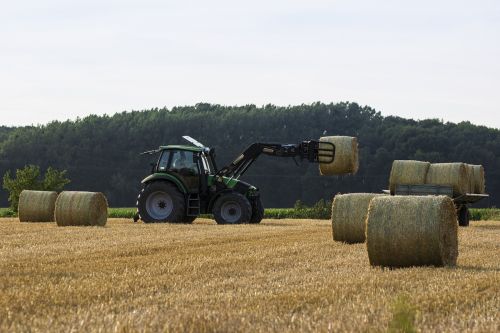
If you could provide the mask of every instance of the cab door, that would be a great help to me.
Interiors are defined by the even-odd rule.
[[[182,181],[186,186],[190,193],[195,193],[199,191],[199,182],[200,172],[197,153],[185,150],[165,150],[163,155],[168,154],[162,157],[158,166],[158,170],[161,172],[167,172],[173,175]]]

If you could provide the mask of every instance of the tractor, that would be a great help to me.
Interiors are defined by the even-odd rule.
[[[152,164],[152,173],[142,180],[142,187],[137,200],[137,213],[134,218],[135,223],[140,219],[146,223],[191,223],[201,214],[212,214],[218,224],[260,223],[264,215],[264,210],[257,187],[240,180],[240,178],[261,154],[279,157],[285,157],[303,160],[314,163],[332,163],[335,156],[335,147],[332,143],[309,140],[297,144],[253,143],[239,155],[228,165],[221,168],[217,168],[215,149],[207,147],[189,136],[182,136],[192,145],[173,145],[161,146],[157,149],[141,153],[148,155],[159,154],[157,162]]]

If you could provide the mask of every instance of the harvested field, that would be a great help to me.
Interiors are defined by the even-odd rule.
[[[472,222],[471,227],[459,229],[459,256],[456,268],[436,268],[426,267],[388,270],[369,266],[366,244],[349,245],[331,240],[331,222],[311,220],[264,220],[261,225],[220,226],[209,220],[197,219],[193,225],[155,224],[132,224],[130,220],[110,219],[106,227],[73,227],[59,228],[54,224],[24,224],[15,219],[0,219],[0,331],[107,332],[151,331],[226,332],[251,331],[336,331],[379,332],[398,325],[393,319],[394,305],[404,299],[415,314],[415,329],[424,332],[494,332],[500,330],[500,259],[500,224],[496,222]]]

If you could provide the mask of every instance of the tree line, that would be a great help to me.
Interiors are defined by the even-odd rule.
[[[74,121],[54,121],[45,125],[18,127],[0,127],[0,174],[21,168],[28,164],[39,165],[43,171],[50,167],[67,171],[67,177],[72,180],[67,189],[105,192],[111,206],[134,206],[140,186],[140,180],[150,172],[151,157],[139,156],[140,152],[171,144],[185,144],[181,135],[189,135],[208,146],[215,147],[219,167],[228,163],[253,142],[294,143],[327,135],[345,135],[359,137],[360,171],[354,176],[319,177],[318,165],[305,162],[296,166],[292,159],[263,156],[252,166],[242,179],[260,188],[265,207],[291,207],[298,200],[310,205],[322,199],[329,200],[337,193],[358,192],[379,192],[387,187],[390,168],[394,159],[414,159],[435,162],[464,162],[484,165],[486,172],[486,187],[492,197],[481,205],[496,206],[500,196],[500,131],[466,122],[456,124],[433,119],[419,121],[397,117],[384,117],[371,107],[347,102],[332,104],[317,103],[283,107],[272,105],[225,106],[201,103],[197,105],[117,113],[112,116],[90,116]],[[7,194],[1,191],[0,206],[7,206]]]

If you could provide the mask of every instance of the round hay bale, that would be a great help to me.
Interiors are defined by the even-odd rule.
[[[348,243],[361,243],[365,241],[365,221],[368,213],[368,209],[371,199],[382,194],[364,193],[352,193],[350,194],[339,194],[335,196],[332,207],[332,216],[331,214],[333,239],[336,241],[340,241]]]
[[[473,181],[474,187],[472,193],[481,194],[482,194],[486,193],[485,188],[485,174],[484,169],[482,165],[471,165]]]
[[[396,267],[403,267],[429,265],[440,266],[455,266],[458,254],[457,214],[452,199],[446,196],[380,196],[373,199],[370,204],[368,213],[366,231],[367,247],[370,264],[375,266]]]
[[[474,170],[473,166],[469,164],[465,164],[467,172],[468,181],[468,189],[467,193],[475,193],[475,183]]]
[[[57,192],[47,191],[41,191],[23,190],[20,195],[19,199],[18,212],[19,220],[22,222],[54,222],[54,214],[55,204],[57,197]]]
[[[428,171],[426,180],[426,184],[441,185],[452,186],[455,194],[467,194],[469,187],[469,182],[467,169],[464,163],[435,163],[430,166]]]
[[[323,175],[355,174],[358,170],[359,166],[358,155],[358,145],[357,138],[346,136],[331,136],[327,137],[321,137],[320,140],[319,148],[324,149],[328,147],[327,145],[322,145],[321,142],[329,142],[335,145],[335,154],[333,162],[329,163],[322,163],[326,158],[319,157],[319,168],[321,176]]]
[[[395,194],[396,185],[420,185],[425,184],[428,171],[431,164],[430,162],[426,162],[411,160],[395,160],[392,165],[389,181],[389,187],[391,194]]]
[[[103,226],[106,224],[108,215],[108,206],[106,198],[102,193],[66,191],[61,193],[57,199],[55,207],[55,219],[58,226]]]

